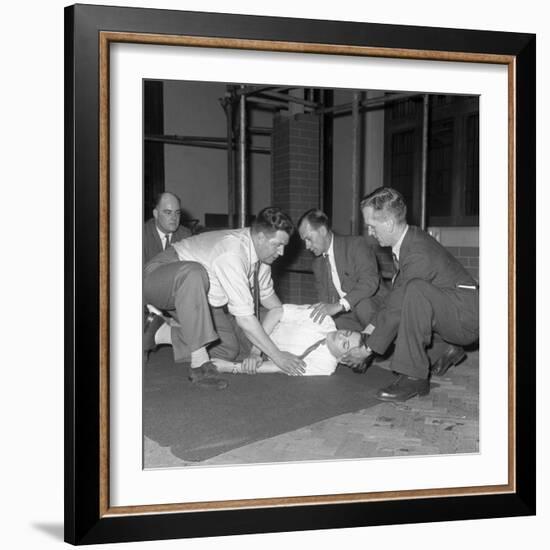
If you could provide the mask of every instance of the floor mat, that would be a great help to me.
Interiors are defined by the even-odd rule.
[[[279,374],[245,375],[222,375],[230,383],[227,389],[220,391],[198,388],[187,381],[187,367],[173,362],[171,348],[163,348],[152,354],[144,370],[143,418],[144,434],[163,447],[168,447],[175,456],[187,461],[201,461],[247,444],[301,428],[328,418],[370,407],[380,402],[373,397],[376,390],[392,381],[394,376],[386,370],[373,366],[363,375],[354,374],[349,368],[339,367],[334,375],[326,377],[291,377]]]

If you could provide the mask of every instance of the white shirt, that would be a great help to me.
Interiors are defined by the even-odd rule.
[[[169,235],[170,235],[170,241],[172,238],[172,233],[167,234],[163,232],[155,225],[155,227],[160,238],[162,244],[163,250],[166,249],[166,236]]]
[[[400,249],[404,238],[410,226],[406,225],[405,229],[402,234],[398,241],[392,248],[392,252],[395,256],[397,260],[398,262],[399,260]]]
[[[311,345],[326,337],[328,333],[337,329],[331,316],[326,316],[321,324],[315,322],[310,318],[311,310],[309,305],[284,304],[282,318],[270,335],[273,341],[281,350],[289,352],[299,356]],[[305,357],[306,369],[304,375],[330,375],[335,371],[338,361],[330,352],[326,344],[322,344]]]
[[[208,302],[216,308],[227,304],[230,313],[235,316],[241,316],[254,315],[254,304],[251,290],[253,286],[254,264],[259,261],[252,240],[249,227],[241,229],[213,231],[199,234],[179,241],[173,244],[178,256],[181,261],[194,261],[200,263],[207,271],[210,282],[210,288],[208,294]],[[259,271],[260,302],[268,298],[274,293],[270,265],[261,263]]]
[[[327,251],[326,256],[328,257],[329,263],[331,270],[332,281],[335,288],[337,292],[340,297],[339,303],[344,307],[345,311],[350,311],[351,307],[349,303],[345,298],[346,294],[342,289],[341,284],[338,273],[336,267],[334,255],[334,237],[335,236],[331,235],[331,242]]]

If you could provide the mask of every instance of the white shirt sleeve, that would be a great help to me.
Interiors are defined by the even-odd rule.
[[[239,316],[254,315],[254,306],[249,281],[247,265],[246,259],[233,252],[226,252],[217,257],[212,264],[212,270],[228,299],[228,308],[230,313],[235,316]]]
[[[275,293],[271,273],[271,266],[262,263],[259,270],[258,279],[260,291],[260,303],[271,296]]]

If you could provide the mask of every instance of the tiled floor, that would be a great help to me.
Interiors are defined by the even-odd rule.
[[[150,467],[179,467],[189,465],[242,464],[276,462],[325,460],[414,455],[469,453],[477,452],[479,447],[479,399],[478,352],[468,352],[466,360],[448,371],[444,377],[432,379],[432,388],[430,394],[424,397],[412,399],[402,404],[380,403],[370,408],[339,416],[290,432],[236,449],[201,462],[186,462],[174,456],[168,448],[163,448],[149,438],[145,440],[145,463]],[[387,362],[379,364],[388,368]]]

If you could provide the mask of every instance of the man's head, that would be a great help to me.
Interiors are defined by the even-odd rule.
[[[309,250],[316,256],[327,253],[331,243],[332,235],[329,220],[325,213],[317,209],[311,209],[301,216],[298,224],[298,228],[301,239],[304,241],[306,249]]]
[[[289,216],[280,209],[276,207],[266,207],[257,216],[251,226],[251,235],[259,260],[267,264],[273,263],[278,257],[283,255],[285,246],[287,245],[294,230],[294,226]]]
[[[375,238],[381,246],[392,246],[397,243],[401,235],[406,224],[406,217],[407,209],[403,197],[399,192],[392,188],[386,187],[380,187],[362,199],[361,206],[364,222],[368,229],[368,233]]]
[[[164,233],[173,233],[180,226],[181,206],[179,198],[175,195],[168,192],[160,194],[157,198],[156,205],[153,211],[153,214],[157,228]]]
[[[336,330],[328,334],[326,338],[326,343],[329,350],[334,357],[339,360],[342,356],[352,349],[363,345],[367,336],[357,331],[345,330]]]

